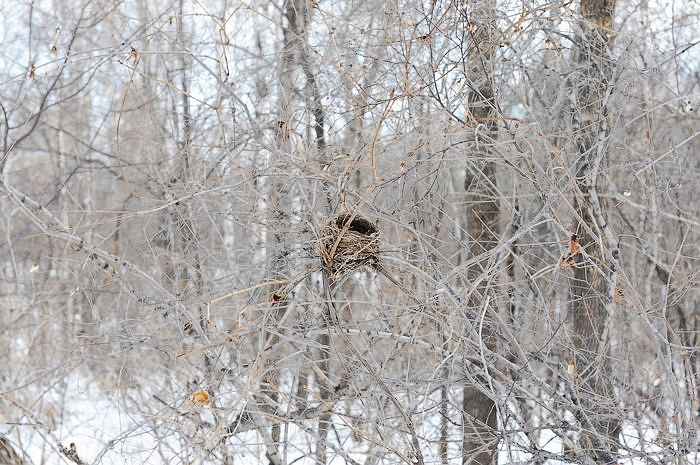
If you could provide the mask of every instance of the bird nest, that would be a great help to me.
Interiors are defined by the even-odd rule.
[[[323,228],[320,253],[325,269],[336,278],[346,273],[357,269],[363,266],[368,266],[377,269],[380,263],[379,246],[380,232],[375,224],[358,214],[341,213],[329,221]]]

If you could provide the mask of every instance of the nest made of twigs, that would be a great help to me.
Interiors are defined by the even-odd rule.
[[[369,266],[377,270],[380,263],[379,244],[380,232],[376,225],[369,220],[356,213],[342,213],[329,220],[322,230],[321,247],[320,254],[325,268],[332,276],[336,277],[364,266]]]

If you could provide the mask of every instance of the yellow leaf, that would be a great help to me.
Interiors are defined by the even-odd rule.
[[[191,401],[195,405],[200,403],[204,404],[208,404],[210,401],[209,393],[206,390],[200,389],[196,391],[195,391],[192,396]]]

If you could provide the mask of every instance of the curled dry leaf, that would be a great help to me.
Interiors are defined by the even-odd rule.
[[[200,389],[198,390],[197,390],[193,393],[191,398],[191,402],[196,405],[201,403],[202,404],[209,404],[210,402],[210,398],[209,394],[206,390]]]
[[[569,245],[571,253],[574,255],[580,253],[580,247],[578,243],[578,236],[575,234],[573,234],[570,239],[570,245]]]
[[[569,243],[563,254],[561,261],[561,266],[568,266],[577,267],[577,265],[574,257],[582,252],[578,241],[578,236],[575,234],[573,234],[570,239]]]

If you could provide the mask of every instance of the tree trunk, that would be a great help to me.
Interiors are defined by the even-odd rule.
[[[497,134],[495,93],[492,78],[493,51],[496,41],[496,29],[492,2],[487,0],[481,9],[483,14],[477,19],[473,14],[470,19],[471,45],[468,57],[471,66],[469,78],[473,87],[468,97],[471,123],[477,126],[479,151],[468,155],[464,185],[467,194],[465,218],[470,247],[469,256],[476,256],[497,245],[500,213],[499,195],[496,191],[496,165],[491,159],[490,147]],[[463,425],[462,464],[488,465],[497,462],[498,440],[493,431],[497,427],[496,407],[494,400],[484,392],[485,386],[466,385],[462,393]],[[478,315],[487,292],[487,286],[478,286],[469,299],[469,308],[475,312],[471,315]],[[496,350],[494,338],[489,334],[489,313],[495,310],[487,307],[485,315],[486,323],[483,328],[482,342],[490,350]],[[482,274],[491,272],[478,264],[469,268],[467,272],[468,282],[476,282]]]
[[[578,235],[571,240],[581,246],[579,253],[575,257],[574,274],[570,287],[571,293],[570,316],[573,328],[572,339],[579,397],[583,411],[587,413],[594,431],[586,431],[581,438],[581,446],[592,459],[598,459],[606,451],[596,450],[592,437],[616,441],[619,430],[619,421],[614,415],[614,384],[605,334],[615,285],[616,264],[618,252],[616,240],[609,230],[605,200],[598,197],[597,191],[601,186],[597,176],[604,161],[605,152],[604,139],[609,130],[606,104],[610,88],[611,68],[609,55],[614,5],[614,0],[582,0],[580,5],[581,29],[578,35],[579,48],[576,57],[579,73],[576,77],[574,92],[577,104],[574,114],[574,124],[577,136],[576,142],[578,159],[575,169],[577,194],[573,204],[580,223],[576,230]],[[608,452],[614,452],[614,447],[606,446]]]

